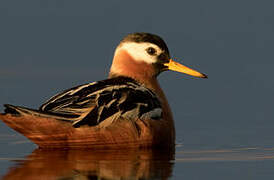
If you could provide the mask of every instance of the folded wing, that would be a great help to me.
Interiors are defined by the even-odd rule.
[[[118,118],[130,119],[145,118],[150,118],[153,120],[161,119],[162,114],[161,104],[156,95],[151,91],[130,78],[121,77],[114,78],[82,85],[67,90],[51,98],[44,104],[40,107],[40,111],[64,117],[73,122],[74,127],[78,127],[84,125],[92,126],[97,125],[106,119],[110,119],[114,120]]]

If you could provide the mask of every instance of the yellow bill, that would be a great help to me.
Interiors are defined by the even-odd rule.
[[[187,74],[193,76],[203,78],[207,78],[207,75],[204,74],[192,69],[185,66],[172,60],[171,58],[169,61],[169,62],[164,64],[166,67],[167,65],[168,70],[176,71],[179,72]]]

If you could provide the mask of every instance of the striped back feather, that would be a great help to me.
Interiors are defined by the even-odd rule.
[[[74,126],[77,127],[84,125],[94,126],[107,119],[111,119],[114,120],[118,118],[131,119],[143,118],[160,119],[162,115],[161,103],[154,92],[143,86],[134,80],[130,78],[120,76],[113,78],[82,85],[69,89],[50,98],[47,102],[40,107],[40,111],[56,115],[65,117],[74,122]]]

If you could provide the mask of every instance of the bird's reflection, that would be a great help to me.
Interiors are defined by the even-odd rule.
[[[36,149],[23,161],[18,163],[13,167],[10,170],[2,179],[61,179],[65,180],[70,179],[167,179],[171,176],[173,167],[172,161],[174,158],[174,150],[167,150],[163,151],[157,150],[140,149],[136,150],[103,150],[98,151],[92,150],[46,150]]]

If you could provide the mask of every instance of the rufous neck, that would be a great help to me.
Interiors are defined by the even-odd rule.
[[[135,80],[144,85],[148,88],[155,90],[158,85],[155,73],[154,67],[152,64],[148,64],[145,62],[141,61],[137,61],[130,56],[125,50],[121,50],[117,52],[115,52],[115,53],[109,76],[109,77],[118,76],[122,76],[129,77]]]

